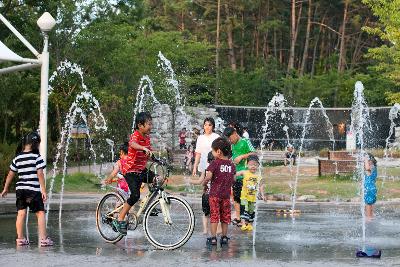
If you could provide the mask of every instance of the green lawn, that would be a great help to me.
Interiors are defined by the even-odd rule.
[[[347,199],[357,197],[360,187],[360,182],[353,180],[352,176],[337,177],[336,179],[332,176],[317,177],[319,176],[308,177],[300,176],[298,182],[297,195],[313,195],[320,199],[336,199],[334,198]],[[266,178],[266,192],[274,194],[282,193],[290,195],[292,191],[289,184],[294,184],[294,178],[288,175],[289,176],[271,176]],[[378,200],[383,200],[393,198],[400,198],[400,181],[389,179],[384,180],[379,177],[376,184],[378,189]],[[388,175],[394,175],[400,171],[396,168],[388,169]]]
[[[82,173],[74,173],[76,174],[66,175],[65,179],[64,188],[64,192],[102,192],[100,188],[100,179],[96,176],[92,174]],[[55,178],[53,192],[61,192],[61,175],[57,175]],[[51,177],[47,177],[47,188],[49,191]]]
[[[336,199],[337,197],[341,199],[350,199],[358,196],[359,186],[359,182],[353,180],[351,176],[344,176],[335,178],[330,176],[319,177],[315,176],[310,177],[304,176],[300,176],[298,182],[297,195],[313,195],[320,199]],[[78,174],[67,175],[65,179],[65,192],[103,192],[100,188],[100,181],[98,177],[92,174],[76,173]],[[272,176],[266,178],[266,193],[275,194],[281,193],[291,195],[292,191],[289,184],[294,184],[293,176],[286,175]],[[400,181],[389,179],[383,181],[380,177],[377,182],[378,192],[378,200],[383,200],[393,198],[400,198]],[[165,189],[175,192],[185,192],[187,187],[181,184],[175,186],[173,182],[169,182]],[[61,188],[61,176],[59,175],[55,178],[54,192],[59,192]],[[388,175],[395,175],[400,172],[398,168],[388,168]],[[200,185],[193,187],[197,194],[201,194],[203,189]],[[50,184],[50,178],[47,183],[48,188]],[[175,174],[169,180],[173,181]],[[270,169],[275,167],[266,167]]]

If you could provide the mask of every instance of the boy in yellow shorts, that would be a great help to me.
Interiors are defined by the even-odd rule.
[[[255,208],[257,191],[258,187],[263,199],[264,199],[264,184],[262,184],[262,177],[258,174],[259,162],[259,158],[255,155],[250,155],[247,160],[247,170],[240,171],[235,174],[238,176],[243,176],[243,186],[241,192],[241,203],[244,207],[244,211],[241,217],[242,221],[242,225],[241,230],[246,231],[253,231],[252,223],[254,219],[255,215]]]

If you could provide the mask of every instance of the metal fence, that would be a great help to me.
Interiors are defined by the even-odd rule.
[[[294,107],[287,107],[276,113],[276,116],[272,116],[269,121],[268,132],[266,138],[266,144],[274,143],[274,148],[280,149],[286,146],[288,139],[283,127],[288,126],[288,134],[290,143],[299,146],[302,133],[308,108]],[[233,121],[239,122],[242,125],[248,127],[251,140],[255,146],[260,146],[263,135],[263,126],[265,126],[265,117],[266,107],[225,106],[217,105],[216,108],[219,115],[226,123]],[[327,124],[321,108],[312,108],[310,115],[309,122],[306,126],[306,134],[303,146],[305,150],[311,150],[332,149],[333,142],[329,138]],[[389,113],[391,107],[369,107],[370,116],[371,130],[366,133],[365,144],[367,148],[383,148],[389,133],[390,126]],[[351,108],[326,108],[325,111],[333,128],[335,149],[346,149],[346,132],[350,129],[351,119]],[[389,139],[394,140],[394,134]],[[282,118],[282,113],[286,114]]]

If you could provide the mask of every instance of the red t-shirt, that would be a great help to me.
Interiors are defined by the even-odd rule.
[[[185,144],[186,142],[186,132],[182,131],[179,133],[179,140],[180,144]]]
[[[223,199],[229,199],[230,197],[231,188],[234,182],[234,177],[236,173],[235,165],[230,160],[214,159],[210,164],[206,170],[212,172],[212,176],[211,181],[209,195],[211,197],[217,197]]]
[[[136,172],[140,173],[141,172],[146,168],[146,164],[148,160],[148,157],[143,150],[136,150],[131,147],[132,142],[134,142],[151,150],[150,140],[150,136],[148,135],[143,136],[140,132],[136,130],[130,137],[128,153],[128,156],[125,164],[122,165],[122,173],[124,174],[132,172]]]

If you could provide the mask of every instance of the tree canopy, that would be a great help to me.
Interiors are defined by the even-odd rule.
[[[157,97],[163,102],[168,102],[171,97],[166,89],[165,75],[157,65],[157,55],[160,50],[171,62],[180,82],[180,88],[187,105],[203,105],[216,104],[265,106],[276,92],[284,93],[291,105],[306,106],[315,97],[320,97],[326,107],[350,106],[355,80],[364,81],[369,105],[384,106],[400,100],[400,49],[400,0],[339,0],[335,1],[319,0],[296,1],[264,0],[120,0],[38,1],[4,0],[0,6],[0,12],[40,51],[43,42],[36,21],[44,11],[50,12],[57,20],[57,27],[50,34],[51,74],[64,59],[79,64],[84,70],[85,83],[100,102],[112,135],[122,140],[130,130],[134,102],[140,78],[146,74],[153,80]],[[2,76],[0,83],[0,137],[3,143],[16,142],[23,132],[36,128],[39,120],[39,95],[40,79],[38,69]],[[79,77],[60,77],[53,81],[54,91],[49,100],[50,116],[50,136],[53,142],[57,141],[64,117],[75,96],[82,90]],[[4,25],[0,25],[0,40],[24,57],[32,56]]]

